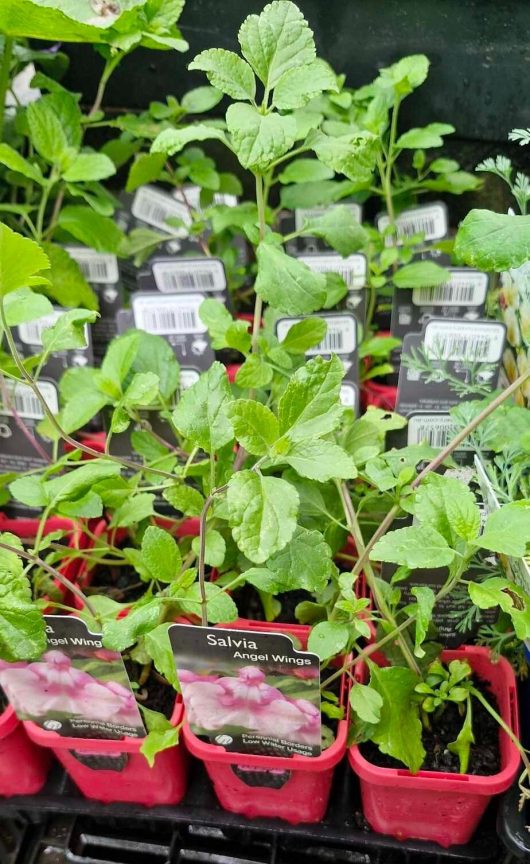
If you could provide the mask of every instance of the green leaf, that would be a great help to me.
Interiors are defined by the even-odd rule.
[[[332,179],[335,172],[315,159],[301,158],[290,162],[282,172],[278,175],[278,179],[282,184],[315,182]]]
[[[33,276],[48,268],[49,262],[47,257],[38,244],[31,240],[24,238],[10,229],[7,225],[0,223],[0,296],[4,297],[10,292],[29,285]]]
[[[206,532],[205,545],[205,563],[212,567],[221,567],[224,562],[226,554],[226,544],[222,535],[214,529],[208,528]],[[200,537],[194,537],[192,541],[192,549],[198,557],[200,553]]]
[[[311,348],[319,344],[325,337],[327,330],[327,324],[325,320],[317,317],[310,317],[297,322],[291,326],[281,344],[284,349],[290,353],[296,355],[303,355]]]
[[[324,661],[334,657],[343,652],[347,645],[349,640],[350,633],[348,625],[339,622],[331,621],[323,621],[315,625],[311,630],[308,640],[308,650],[318,655],[321,661]]]
[[[274,88],[283,74],[290,69],[310,63],[315,57],[316,51],[312,33],[301,12],[295,4],[286,0],[276,0],[265,7],[259,15],[249,15],[242,24],[238,35],[238,39],[244,56],[268,90]]]
[[[460,774],[466,774],[469,766],[470,753],[471,745],[475,743],[475,739],[472,727],[472,702],[471,697],[468,693],[465,719],[461,729],[455,741],[448,744],[448,750],[452,753],[457,755],[459,759]]]
[[[410,289],[435,286],[440,285],[447,281],[450,275],[448,271],[434,262],[430,261],[417,261],[402,267],[393,274],[392,279],[397,288],[410,288]]]
[[[136,351],[131,368],[133,372],[140,374],[151,374],[158,379],[158,389],[162,397],[169,401],[179,386],[180,382],[180,367],[173,350],[166,340],[162,337],[154,334],[149,334],[142,331],[137,331],[138,337],[136,344]]]
[[[75,308],[82,307],[91,310],[97,310],[99,306],[97,295],[84,277],[79,265],[68,253],[63,247],[51,243],[44,243],[43,248],[49,259],[50,269],[47,275],[50,281],[50,285],[44,287],[45,293],[62,306]]]
[[[147,653],[151,658],[158,672],[177,690],[179,689],[179,684],[175,666],[175,662],[168,634],[168,628],[172,625],[168,622],[159,625],[149,632],[144,635],[144,646]]]
[[[167,129],[161,132],[156,138],[151,147],[151,153],[164,153],[169,156],[174,155],[179,152],[188,144],[194,141],[218,140],[227,145],[227,140],[223,131],[215,127],[204,124],[194,124],[180,129]]]
[[[102,153],[79,153],[62,177],[68,182],[78,182],[97,181],[102,180],[114,175],[116,171],[115,165],[110,158]]]
[[[183,96],[181,102],[182,107],[188,114],[203,114],[207,113],[220,102],[223,97],[222,93],[219,88],[211,87],[206,85],[192,89]]]
[[[374,664],[370,664],[371,677],[370,686],[382,699],[380,719],[375,729],[371,731],[370,737],[379,747],[381,751],[401,761],[414,773],[418,772],[422,766],[425,756],[425,751],[422,744],[422,726],[419,717],[419,707],[414,698],[414,689],[418,681],[417,676],[409,669],[399,666],[380,668]]]
[[[136,356],[140,336],[139,331],[130,331],[121,336],[117,337],[110,342],[101,366],[101,379],[108,384],[113,384],[112,392],[115,398],[119,398],[122,391],[122,384],[130,370]]]
[[[173,507],[177,510],[188,516],[200,516],[204,505],[204,498],[199,491],[189,486],[180,484],[165,488],[162,494],[164,498]]]
[[[312,531],[298,527],[289,543],[280,551],[271,556],[267,563],[268,570],[274,577],[278,585],[283,586],[271,592],[300,589],[313,593],[319,593],[325,590],[331,576],[332,568],[332,551],[319,531]]]
[[[161,609],[161,604],[154,600],[138,604],[126,616],[113,620],[103,620],[103,643],[106,648],[121,652],[132,646],[137,641],[139,637],[153,630],[159,624]]]
[[[96,493],[92,491],[88,491],[84,496],[73,501],[66,501],[59,504],[57,508],[58,512],[65,516],[75,518],[100,518],[103,512],[103,503],[101,497]]]
[[[131,381],[124,394],[122,401],[123,406],[131,409],[137,406],[144,406],[152,404],[158,396],[158,388],[159,380],[157,375],[151,372],[135,373]]]
[[[389,532],[380,539],[374,546],[370,554],[370,560],[390,562],[409,567],[413,569],[421,568],[442,567],[450,564],[455,556],[454,550],[450,548],[445,539],[439,532],[425,525],[406,527]]]
[[[228,484],[227,499],[229,522],[235,541],[242,552],[254,563],[262,563],[284,547],[292,537],[296,527],[296,519],[299,503],[298,494],[292,485],[280,478],[263,476],[249,470],[245,470],[233,475]]]
[[[178,577],[182,564],[182,560],[178,546],[173,537],[166,531],[155,526],[149,526],[143,536],[141,546],[142,559],[155,580],[163,582],[171,582]]]
[[[166,161],[166,157],[164,153],[139,153],[130,168],[126,186],[126,192],[132,192],[143,185],[155,182],[159,179],[164,167]]]
[[[530,259],[530,216],[498,214],[487,210],[474,209],[470,211],[461,224],[456,236],[454,253],[458,261],[485,271],[501,271],[518,267]]]
[[[302,232],[321,238],[329,245],[336,250],[343,256],[347,256],[366,246],[368,239],[368,234],[355,218],[351,210],[346,206],[342,205],[333,207],[322,215],[305,223]]]
[[[249,388],[260,388],[265,387],[272,381],[273,375],[273,370],[262,355],[255,354],[251,354],[241,366],[237,372],[235,380],[236,385],[242,389]]]
[[[12,497],[16,500],[32,508],[39,508],[44,507],[48,502],[48,498],[41,478],[28,476],[19,478],[10,483],[8,487]]]
[[[207,599],[207,615],[208,621],[212,624],[223,623],[227,623],[234,620],[238,617],[238,612],[237,607],[232,598],[220,588],[211,582],[208,582],[204,585]],[[200,616],[201,612],[201,598],[200,585],[195,583],[186,590],[183,600],[178,600],[183,612],[195,615]]]
[[[466,485],[455,478],[435,474],[431,474],[421,485],[416,493],[413,505],[413,512],[421,523],[435,529],[446,539],[449,544],[453,544],[457,536],[470,542],[477,537],[480,527],[480,510],[476,504],[474,495]]]
[[[124,233],[112,219],[95,212],[89,207],[73,205],[67,205],[61,210],[58,220],[58,226],[85,245],[94,249],[99,252],[108,252],[117,254],[124,239]]]
[[[503,577],[493,577],[480,582],[469,582],[467,587],[470,599],[474,605],[481,609],[487,609],[499,606],[502,610],[510,616],[517,638],[521,640],[528,640],[530,636],[530,598],[520,586]]]
[[[281,435],[288,435],[289,439],[294,442],[326,435],[337,427],[343,417],[344,409],[340,402],[340,389],[344,371],[341,361],[336,356],[327,361],[320,357],[314,357],[294,373],[279,402],[278,417]]]
[[[46,96],[28,105],[26,111],[26,117],[29,129],[30,140],[36,151],[47,161],[53,164],[60,165],[64,164],[72,152],[63,126],[59,117],[53,108],[52,97]]]
[[[379,140],[376,136],[368,132],[355,132],[335,138],[327,135],[318,130],[314,130],[308,136],[307,143],[325,165],[337,172],[343,174],[356,184],[361,185],[369,183],[373,173],[380,145]]]
[[[420,148],[424,149],[443,146],[444,141],[442,136],[454,133],[455,129],[452,125],[443,123],[431,123],[424,127],[418,128],[412,128],[408,130],[398,138],[396,145],[398,148],[415,149]]]
[[[66,15],[58,9],[52,8],[46,8],[30,0],[2,0],[0,11],[0,31],[4,34],[19,38],[32,38],[57,42],[101,42],[105,37],[100,28],[79,23]]]
[[[41,294],[37,294],[28,288],[22,288],[8,294],[4,302],[4,308],[7,324],[12,327],[41,318],[53,312],[53,307],[49,300]]]
[[[47,502],[55,505],[61,501],[78,499],[90,491],[95,484],[106,479],[119,477],[120,471],[120,466],[108,461],[95,459],[85,464],[70,470],[66,473],[46,482],[45,487]]]
[[[244,102],[238,102],[229,106],[226,115],[227,128],[231,135],[232,146],[242,166],[255,172],[264,173],[269,167],[272,162],[285,154],[291,149],[296,139],[296,123],[293,117],[289,115],[280,115],[276,113],[262,114],[254,107]]]
[[[42,345],[47,354],[70,349],[87,347],[86,325],[95,321],[98,313],[82,309],[72,309],[61,314],[53,325],[43,330],[42,335]]]
[[[332,479],[353,479],[358,475],[354,459],[341,447],[331,441],[323,440],[312,441],[304,440],[291,445],[286,454],[280,457],[281,461],[287,462],[299,475],[321,482],[325,482]]]
[[[381,716],[381,710],[383,706],[383,699],[380,693],[371,687],[360,683],[355,683],[355,685],[351,688],[349,698],[351,708],[362,721],[372,724],[379,724]]]
[[[414,652],[417,657],[421,658],[425,656],[425,652],[421,646],[427,635],[428,629],[432,619],[432,613],[436,599],[433,591],[430,587],[424,586],[416,586],[411,589],[411,593],[417,599],[416,610],[415,641],[415,647]]]
[[[430,63],[428,59],[425,55],[419,54],[417,55],[410,55],[403,58],[396,63],[387,68],[381,70],[380,77],[376,83],[380,83],[386,86],[391,86],[398,96],[401,98],[409,94],[426,80],[428,73]]]
[[[235,100],[245,100],[254,101],[256,84],[252,69],[243,59],[233,52],[218,48],[214,48],[200,52],[188,66],[189,70],[197,70],[204,71],[213,86]]]
[[[130,527],[153,515],[154,511],[153,508],[155,497],[152,493],[140,493],[127,500],[116,509],[112,517],[110,527]]]
[[[221,363],[215,362],[205,374],[191,387],[184,391],[178,404],[173,413],[173,422],[183,435],[208,453],[214,453],[233,439],[234,433],[226,414],[226,408],[233,399],[225,368]]]
[[[287,70],[279,79],[274,91],[273,105],[280,110],[300,108],[307,104],[310,100],[324,91],[338,92],[337,78],[329,65],[321,59],[315,59],[310,63]]]
[[[215,350],[221,350],[227,347],[226,336],[228,328],[234,323],[234,319],[224,304],[213,298],[207,298],[201,304],[199,308],[199,316],[202,322],[207,326],[211,341],[212,348]]]
[[[43,185],[44,179],[40,168],[27,160],[15,150],[7,144],[0,144],[0,164],[1,164],[40,185]]]
[[[270,409],[260,403],[253,400],[245,400],[241,399],[233,402],[227,409],[227,415],[233,426],[236,439],[249,454],[260,456],[267,454],[279,436],[278,421]]]
[[[38,659],[46,649],[45,623],[39,608],[33,604],[31,586],[29,580],[25,574],[22,561],[16,553],[0,548],[0,657],[9,662]],[[19,538],[9,533],[1,533],[0,541],[18,549],[23,549]]]
[[[279,311],[291,315],[307,314],[321,309],[326,299],[326,280],[324,274],[315,272],[298,260],[287,255],[281,248],[261,242],[257,250],[258,274],[254,289],[260,297]]]
[[[141,743],[140,751],[147,761],[150,768],[155,765],[156,757],[158,753],[176,746],[179,742],[180,727],[174,727],[164,715],[146,708],[142,705],[142,713],[148,729],[148,733]]]
[[[495,552],[516,557],[524,556],[530,543],[530,501],[522,500],[506,504],[489,515],[483,533],[476,539],[475,544],[480,547]]]

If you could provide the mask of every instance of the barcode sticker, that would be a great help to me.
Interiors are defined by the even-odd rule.
[[[200,374],[197,370],[189,368],[181,368],[180,373],[180,390],[183,391],[188,389],[199,380]]]
[[[97,252],[91,249],[83,247],[65,247],[70,256],[77,262],[83,274],[88,282],[96,284],[116,284],[119,280],[119,273],[117,257],[111,254]]]
[[[192,217],[186,204],[178,201],[173,197],[150,186],[143,186],[138,189],[133,200],[131,211],[134,217],[152,226],[168,233],[173,233],[183,237],[187,236],[187,228],[176,228],[167,224],[167,218],[177,218],[182,220],[186,226],[191,225]]]
[[[338,273],[344,280],[349,289],[358,289],[363,288],[366,282],[367,266],[367,262],[365,256],[359,253],[343,258],[337,254],[332,253],[330,254],[314,255],[314,254],[298,256],[298,260],[305,264],[313,271],[322,273],[331,272]]]
[[[407,445],[418,444],[425,442],[431,446],[437,448],[443,448],[454,438],[458,430],[450,415],[438,413],[439,414],[430,414],[414,415],[408,418],[407,437]],[[468,445],[464,444],[458,449],[473,449]]]
[[[21,419],[41,420],[45,415],[41,402],[29,385],[10,381],[5,381],[10,402]],[[51,412],[56,415],[59,409],[58,392],[54,384],[40,379],[38,388]],[[4,416],[12,416],[12,411],[4,404],[0,393],[0,414]]]
[[[441,239],[447,235],[448,229],[447,211],[444,205],[440,202],[406,210],[399,214],[395,220],[398,240],[422,233],[426,241],[432,241]],[[391,224],[387,213],[377,216],[377,228],[381,233]],[[387,241],[391,244],[391,237]]]
[[[488,285],[488,274],[469,268],[448,268],[450,275],[448,281],[438,286],[414,288],[412,292],[412,301],[414,305],[420,306],[424,305],[441,306],[459,306],[463,305],[480,306],[485,302]]]
[[[53,326],[56,322],[63,312],[58,310],[50,313],[36,320],[18,325],[18,334],[21,341],[25,344],[38,346],[42,346],[42,335],[44,330]]]
[[[206,332],[207,328],[200,319],[198,312],[200,306],[204,299],[204,295],[196,294],[179,294],[167,295],[162,299],[159,295],[148,294],[132,297],[132,304],[135,326],[149,333],[163,335],[202,333]]]
[[[200,259],[185,259],[162,261],[157,262],[152,265],[152,271],[156,286],[160,292],[167,293],[186,291],[223,291],[226,287],[226,277],[223,265],[219,259],[202,258]]]
[[[357,411],[358,393],[357,387],[352,382],[342,382],[340,390],[340,400],[343,406]]]
[[[334,315],[325,315],[321,316],[327,323],[327,332],[320,344],[307,350],[306,356],[314,356],[331,353],[348,354],[353,353],[357,346],[357,329],[355,316],[345,313]],[[283,341],[293,325],[303,320],[302,318],[282,318],[276,324],[278,340]]]
[[[301,230],[304,224],[307,222],[320,217],[340,206],[348,208],[356,221],[360,223],[362,220],[362,206],[353,202],[341,202],[336,204],[325,206],[316,206],[312,208],[299,208],[295,209],[295,227],[297,231]]]
[[[424,344],[427,355],[430,359],[460,361],[484,362],[493,363],[498,362],[502,356],[505,338],[505,327],[499,322],[466,322],[455,319],[443,321],[433,319],[427,323],[424,334]]]

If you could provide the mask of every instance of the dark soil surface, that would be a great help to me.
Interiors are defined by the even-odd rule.
[[[458,756],[447,749],[447,745],[456,740],[463,723],[457,707],[454,703],[448,703],[440,718],[436,720],[431,714],[432,729],[423,731],[423,743],[427,756],[421,769],[459,774],[459,763]],[[501,766],[499,744],[500,727],[487,711],[477,700],[472,699],[473,717],[473,731],[476,743],[472,745],[469,765],[467,773],[473,775],[488,776],[499,772]],[[381,767],[404,769],[403,764],[397,760],[380,752],[377,746],[370,741],[360,745],[361,754],[371,763]],[[481,681],[476,681],[476,686],[484,695],[496,711],[498,706],[494,696]]]
[[[237,606],[238,610],[240,616],[251,620],[262,621],[266,620],[260,597],[256,589],[252,585],[248,584],[234,592],[233,598]],[[296,605],[304,601],[314,601],[313,597],[309,592],[302,590],[296,590],[279,594],[275,597],[281,604],[281,611],[278,616],[274,619],[274,623],[298,623],[295,614]]]
[[[133,602],[138,599],[145,593],[147,585],[141,581],[135,570],[130,566],[96,566],[89,586],[85,590],[88,595],[102,592],[103,588],[105,594],[117,602]]]
[[[134,691],[138,701],[148,709],[164,714],[168,720],[172,717],[176,696],[176,691],[168,684],[163,682],[151,666],[149,676],[144,684]],[[126,659],[125,664],[131,682],[139,682],[142,671],[142,667],[138,664],[130,660]]]

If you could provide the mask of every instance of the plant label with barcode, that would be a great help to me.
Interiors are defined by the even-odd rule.
[[[223,263],[220,259],[206,256],[200,258],[174,257],[154,258],[148,264],[138,275],[138,287],[140,291],[156,290],[162,293],[191,292],[202,292],[215,294],[221,300],[226,297],[227,281]]]
[[[296,231],[300,231],[306,223],[323,216],[332,211],[338,207],[346,207],[350,212],[356,221],[362,223],[362,206],[356,202],[342,201],[336,204],[323,205],[306,208],[296,208],[294,212],[294,221]]]
[[[38,432],[38,425],[45,415],[43,405],[29,385],[4,379],[0,391],[0,473],[15,472],[20,473],[41,468],[49,463],[53,453],[53,443]],[[59,412],[59,398],[57,382],[42,377],[39,381],[39,389],[53,415]],[[14,507],[19,515],[31,512],[23,505],[15,502],[9,506]],[[20,423],[24,424],[26,432],[22,433]]]
[[[189,228],[192,223],[192,217],[191,208],[183,201],[176,200],[176,191],[173,196],[151,185],[141,186],[136,192],[131,207],[131,214],[138,220],[158,230],[173,234],[178,237],[187,237]],[[180,224],[170,225],[167,219],[178,220]]]
[[[43,729],[71,738],[120,739],[124,737],[142,738],[146,734],[138,706],[127,675],[121,654],[104,648],[101,635],[90,631],[85,621],[72,616],[45,615],[47,647],[40,659],[32,662],[0,663],[0,683],[19,719],[32,721]]]
[[[416,235],[422,235],[425,241],[432,242],[442,239],[448,235],[448,215],[446,205],[442,202],[433,202],[428,204],[404,210],[395,218],[398,245],[406,239]],[[382,233],[390,227],[390,220],[387,213],[380,213],[376,219],[377,230]],[[392,239],[389,235],[386,241],[388,245],[392,245]]]
[[[472,363],[497,363],[501,360],[504,349],[506,329],[503,323],[491,321],[481,321],[471,322],[450,320],[432,319],[427,322],[424,332],[424,342],[426,354],[430,359],[446,361],[464,361]]]
[[[290,757],[294,755],[319,756],[321,752],[320,663],[317,655],[294,646],[294,637],[279,633],[177,624],[172,624],[168,630],[186,711],[186,720],[193,733],[230,752]]]

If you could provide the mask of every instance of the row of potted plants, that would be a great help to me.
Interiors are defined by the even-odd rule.
[[[476,561],[492,553],[521,559],[530,539],[530,516],[525,493],[507,498],[483,522],[473,486],[451,473],[452,455],[464,439],[479,447],[481,430],[507,416],[505,406],[528,376],[525,372],[507,389],[455,416],[461,431],[442,451],[424,445],[388,449],[385,435],[404,426],[406,419],[372,406],[360,419],[340,401],[343,366],[337,356],[305,358],[326,335],[326,320],[315,316],[338,286],[287,253],[285,243],[317,233],[344,256],[361,247],[365,233],[346,206],[312,219],[286,236],[273,229],[268,200],[277,167],[306,180],[289,194],[309,194],[312,183],[331,183],[337,194],[335,172],[348,178],[348,194],[370,183],[376,165],[389,217],[419,191],[461,191],[477,184],[453,166],[426,170],[421,154],[449,130],[437,124],[396,137],[399,103],[428,74],[425,57],[406,58],[383,72],[364,93],[347,91],[316,54],[312,33],[294,3],[278,0],[244,21],[239,36],[242,56],[218,48],[202,53],[193,63],[230,102],[224,123],[186,123],[178,103],[150,109],[153,116],[117,120],[121,147],[154,138],[150,153],[137,156],[128,182],[197,180],[181,155],[190,142],[213,140],[226,146],[255,181],[256,197],[250,206],[231,207],[229,227],[242,229],[253,250],[254,308],[251,322],[236,318],[217,300],[204,300],[200,313],[215,349],[237,351],[242,361],[233,384],[218,360],[190,388],[180,391],[179,363],[165,339],[134,329],[111,341],[99,367],[70,368],[60,380],[61,410],[55,413],[42,392],[41,371],[54,353],[84,345],[85,326],[97,317],[90,307],[64,313],[44,332],[42,352],[22,358],[12,328],[36,321],[50,310],[47,296],[68,306],[57,269],[60,229],[87,243],[86,218],[63,200],[80,194],[90,207],[105,208],[101,154],[85,153],[77,130],[100,122],[100,99],[85,118],[64,88],[52,86],[27,117],[34,152],[23,157],[7,144],[0,153],[11,171],[26,178],[27,204],[7,204],[3,211],[20,218],[33,238],[22,236],[6,224],[0,226],[0,312],[6,355],[0,367],[8,388],[27,387],[43,408],[42,434],[70,448],[44,466],[4,478],[11,499],[42,514],[29,534],[6,520],[0,540],[1,685],[24,720],[18,725],[11,707],[3,712],[15,759],[37,767],[24,788],[17,773],[16,791],[30,793],[43,783],[51,749],[86,795],[103,800],[131,800],[150,805],[180,802],[186,789],[186,749],[204,762],[222,806],[249,816],[273,816],[294,822],[320,820],[325,813],[334,767],[346,755],[360,780],[365,815],[373,830],[450,844],[469,840],[491,796],[510,786],[523,759],[523,791],[528,760],[519,743],[514,676],[509,664],[480,646],[443,651],[431,620],[440,602],[463,594],[468,613],[499,606],[520,643],[529,637],[528,595],[498,568],[478,582],[471,576]],[[225,710],[235,724],[263,734],[281,715],[284,738],[302,741],[316,719],[305,699],[281,701],[261,675],[248,672],[228,686],[211,680],[206,688],[179,676],[167,632],[174,621],[254,632],[285,632],[320,659],[323,745],[321,756],[241,754],[202,740],[190,729],[192,710],[214,731]],[[111,682],[93,684],[47,636],[50,612],[78,616],[103,643],[96,650],[124,657],[148,735],[110,740],[61,734],[34,721],[66,710],[82,716],[90,702],[101,716],[131,716],[131,692]],[[371,300],[401,273],[401,286],[440,284],[447,274],[433,262],[411,261],[423,240],[399,246],[393,223],[385,234],[371,234],[378,264],[371,264]],[[178,40],[172,19],[165,33],[148,3],[138,32],[105,29],[105,79],[129,43]],[[76,435],[102,411],[109,416],[104,446]],[[70,142],[40,140],[53,112],[63,118]],[[91,245],[101,249],[115,229],[107,211],[98,236],[90,215]],[[277,312],[303,318],[280,340],[270,323]],[[152,250],[163,238],[139,232],[128,236],[139,255]],[[399,155],[412,148],[415,182],[395,170]],[[100,175],[78,182],[80,163],[97,156]],[[435,590],[418,577],[425,568],[444,568]],[[396,567],[390,582],[381,577],[381,562]],[[128,456],[117,455],[112,441],[125,440]],[[225,239],[227,259],[234,253],[234,231]],[[306,150],[317,157],[294,161]]]

